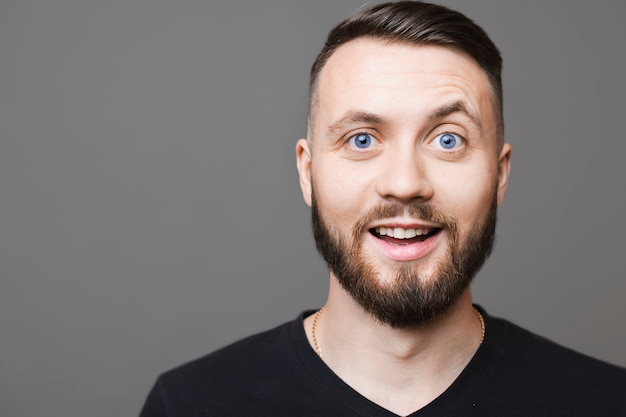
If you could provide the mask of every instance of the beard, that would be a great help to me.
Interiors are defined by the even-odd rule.
[[[494,242],[497,212],[497,197],[495,191],[489,213],[464,236],[460,238],[457,222],[453,216],[431,205],[416,205],[408,206],[397,203],[388,203],[376,207],[356,223],[350,236],[343,236],[338,229],[326,224],[321,214],[313,190],[312,197],[312,226],[317,249],[341,285],[363,309],[379,321],[394,328],[416,328],[443,317],[468,288],[473,278],[489,256]],[[375,220],[404,215],[441,225],[447,232],[449,249],[430,274],[426,275],[418,265],[405,264],[394,268],[388,277],[381,278],[381,273],[363,256],[361,244],[364,233],[368,233],[366,226]]]

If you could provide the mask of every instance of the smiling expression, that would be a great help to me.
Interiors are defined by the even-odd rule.
[[[331,274],[351,293],[342,272],[346,267],[332,264],[320,246],[319,238],[331,239],[343,259],[362,266],[359,291],[364,292],[366,282],[369,290],[383,291],[387,298],[405,288],[412,290],[403,297],[430,292],[445,280],[454,281],[455,294],[438,294],[447,303],[434,309],[416,311],[415,325],[442,314],[463,292],[490,251],[495,223],[495,208],[501,203],[506,189],[510,162],[510,147],[498,141],[492,91],[487,76],[472,58],[459,51],[438,46],[419,46],[361,38],[347,43],[338,48],[321,71],[309,124],[309,139],[298,141],[297,152],[301,186],[306,203],[314,206],[313,213],[319,223],[315,233],[318,247],[331,267]],[[426,303],[430,301],[406,299],[406,303]],[[362,306],[373,312],[372,307],[357,299]],[[479,245],[480,253],[471,253]]]

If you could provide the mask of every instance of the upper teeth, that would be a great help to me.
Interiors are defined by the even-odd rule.
[[[398,227],[394,228],[382,227],[377,227],[375,230],[379,235],[384,236],[389,236],[398,239],[409,239],[417,236],[429,234],[430,229],[424,228],[414,229],[416,228],[406,229]]]

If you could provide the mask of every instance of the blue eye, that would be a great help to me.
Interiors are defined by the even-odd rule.
[[[437,136],[434,141],[436,145],[446,150],[450,150],[456,148],[462,144],[462,139],[458,135],[450,133],[444,133]]]
[[[370,147],[375,143],[376,139],[372,135],[364,133],[360,133],[353,136],[349,138],[349,143],[355,147],[359,149],[366,149]]]

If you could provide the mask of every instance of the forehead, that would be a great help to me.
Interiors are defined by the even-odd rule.
[[[470,56],[457,50],[438,46],[419,46],[402,43],[390,43],[375,39],[361,38],[347,43],[337,49],[320,72],[315,99],[314,124],[321,128],[346,111],[365,111],[401,120],[411,119],[416,120],[437,108],[448,104],[461,102],[489,128],[495,127],[491,86],[485,73]]]

